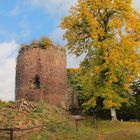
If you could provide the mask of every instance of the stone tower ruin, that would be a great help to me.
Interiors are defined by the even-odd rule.
[[[23,98],[24,98],[30,101],[35,101],[37,102],[42,99],[46,101],[47,103],[58,106],[62,106],[63,103],[64,105],[64,100],[66,92],[66,86],[67,88],[66,81],[66,57],[65,52],[63,49],[53,46],[47,46],[43,47],[27,47],[19,53],[19,55],[17,59],[16,72],[16,100]]]

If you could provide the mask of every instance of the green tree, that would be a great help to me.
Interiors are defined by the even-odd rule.
[[[68,41],[66,46],[70,53],[73,53],[79,56],[82,54],[86,55],[84,59],[80,66],[81,76],[81,80],[84,86],[86,101],[84,105],[87,110],[96,105],[96,99],[100,96],[103,100],[104,107],[111,110],[112,118],[114,120],[116,120],[116,113],[115,109],[120,108],[123,103],[129,103],[130,91],[130,84],[138,75],[139,70],[140,66],[139,55],[136,51],[140,47],[140,43],[138,39],[140,35],[140,15],[133,9],[131,7],[132,0],[94,0],[78,0],[77,4],[70,9],[70,15],[64,18],[61,24],[62,29],[66,31],[64,35],[64,39]]]
[[[132,88],[134,96],[135,96],[136,102],[135,104],[135,108],[136,112],[135,110],[136,114],[135,112],[136,118],[140,120],[140,80],[135,80],[132,84]]]
[[[134,93],[136,97],[136,104],[140,106],[140,80],[135,80],[132,84],[132,88]]]
[[[79,73],[79,69],[77,68],[68,68],[67,71],[67,83],[68,87],[72,88],[77,92],[78,98],[78,102],[80,107],[82,107],[82,103],[83,104],[85,99],[83,87],[79,77],[80,77]]]

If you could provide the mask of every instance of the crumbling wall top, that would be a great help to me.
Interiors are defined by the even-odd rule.
[[[58,50],[64,53],[66,52],[64,48],[62,47],[53,45],[52,41],[46,37],[42,37],[39,41],[35,40],[34,40],[29,44],[22,44],[20,49],[19,52],[18,57],[24,52],[30,50],[31,49],[38,48],[42,49],[53,48],[56,50]]]

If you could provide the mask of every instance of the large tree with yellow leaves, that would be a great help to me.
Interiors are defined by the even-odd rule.
[[[78,56],[84,54],[85,57],[83,61],[80,66],[81,72],[81,79],[84,85],[85,93],[87,99],[84,105],[87,109],[95,106],[97,97],[103,97],[103,103],[105,108],[111,109],[112,118],[116,120],[116,114],[115,109],[119,108],[124,103],[129,102],[130,92],[130,87],[131,83],[134,79],[138,78],[138,73],[140,69],[140,62],[138,50],[140,46],[139,38],[140,36],[140,16],[131,6],[132,0],[78,0],[77,4],[70,9],[70,15],[64,18],[61,24],[61,28],[65,30],[64,39],[67,40],[67,48],[70,53],[74,53]]]

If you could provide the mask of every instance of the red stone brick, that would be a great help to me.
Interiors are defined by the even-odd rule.
[[[19,55],[17,59],[16,74],[16,100],[23,98],[27,99],[31,101],[37,101],[37,102],[42,99],[44,99],[47,103],[58,106],[61,106],[61,102],[64,100],[67,89],[66,80],[66,56],[64,50],[61,49],[56,47],[47,47],[46,49],[36,48],[30,48],[21,52]],[[39,75],[40,79],[40,88],[38,89],[35,88],[35,84],[34,83],[36,74],[37,75]]]

